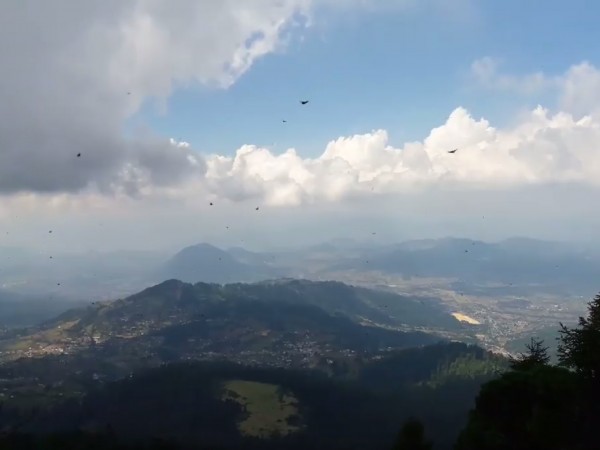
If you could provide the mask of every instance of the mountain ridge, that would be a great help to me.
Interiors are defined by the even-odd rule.
[[[233,284],[227,285],[200,283],[193,284],[171,279],[127,297],[110,302],[102,302],[80,309],[67,311],[56,318],[15,338],[0,342],[4,358],[14,358],[25,355],[64,354],[82,352],[100,352],[107,357],[122,361],[125,355],[138,354],[142,358],[156,358],[161,351],[166,360],[182,358],[202,359],[215,357],[227,350],[227,357],[242,357],[241,362],[256,359],[265,362],[283,362],[279,355],[289,353],[283,364],[311,364],[314,353],[352,353],[375,352],[387,348],[400,348],[445,340],[445,334],[468,332],[468,328],[442,309],[407,297],[345,285],[338,282],[315,282],[304,280],[287,280],[276,283]]]

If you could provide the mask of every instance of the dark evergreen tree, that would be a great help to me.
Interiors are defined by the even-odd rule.
[[[543,346],[543,341],[532,337],[530,343],[526,345],[527,353],[522,353],[516,358],[511,358],[511,368],[514,370],[528,370],[535,367],[548,365],[550,358],[548,354],[548,347]]]
[[[558,352],[560,364],[572,370],[578,375],[580,382],[579,402],[580,407],[578,416],[579,426],[579,432],[581,443],[573,448],[597,448],[597,425],[600,420],[600,293],[588,304],[588,318],[580,317],[578,327],[570,328],[561,323]]]
[[[561,323],[558,352],[559,360],[562,365],[574,370],[586,380],[597,386],[600,385],[600,293],[588,304],[588,318],[579,317],[579,327],[575,328],[569,328]]]
[[[395,444],[392,450],[430,450],[432,447],[432,443],[425,438],[424,426],[418,419],[410,418],[404,424],[398,436]]]
[[[485,384],[477,398],[474,410],[470,413],[468,425],[461,434],[455,448],[461,450],[557,450],[572,449],[578,437],[576,412],[578,408],[577,399],[577,377],[566,369],[543,365],[538,365],[526,370],[516,370],[508,372],[498,379]]]

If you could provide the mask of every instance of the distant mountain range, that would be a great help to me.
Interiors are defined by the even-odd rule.
[[[557,286],[572,285],[586,291],[595,286],[600,275],[600,254],[585,248],[568,244],[524,238],[511,238],[497,243],[455,238],[443,238],[408,241],[387,246],[370,246],[349,242],[329,242],[298,250],[266,253],[252,252],[238,247],[224,251],[208,244],[200,244],[185,248],[166,263],[162,274],[164,278],[175,278],[190,282],[217,282],[254,281],[270,278],[308,276],[316,271],[334,272],[341,270],[375,270],[415,277],[431,277],[454,278],[458,281],[472,283],[550,284]]]
[[[600,252],[595,249],[568,244],[524,238],[513,238],[495,243],[455,238],[416,240],[387,245],[362,243],[341,239],[303,248],[264,252],[255,252],[239,247],[223,249],[204,243],[189,246],[170,256],[156,252],[126,252],[42,255],[7,249],[4,258],[0,258],[0,282],[15,292],[38,297],[48,296],[80,300],[109,299],[131,294],[146,286],[170,279],[177,279],[187,282],[220,283],[251,282],[281,278],[334,279],[341,272],[378,272],[409,277],[445,278],[456,281],[458,290],[464,292],[493,284],[497,288],[510,285],[530,286],[532,292],[539,291],[583,295],[593,294],[597,289],[600,276]]]
[[[414,277],[430,277],[453,278],[462,282],[476,284],[490,283],[542,285],[546,288],[561,288],[568,287],[573,290],[587,293],[599,288],[597,279],[600,279],[600,254],[566,244],[523,238],[514,238],[496,243],[489,243],[467,239],[446,238],[444,239],[411,241],[365,253],[358,258],[339,262],[332,267],[338,270],[374,270]]]

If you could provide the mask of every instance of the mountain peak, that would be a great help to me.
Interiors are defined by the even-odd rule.
[[[196,252],[212,252],[227,253],[227,252],[211,244],[202,242],[203,243],[199,243],[185,247],[176,254],[178,255],[183,253]]]
[[[252,271],[252,266],[243,263],[226,251],[207,243],[201,243],[186,247],[173,256],[165,265],[161,274],[164,278],[173,278],[191,283],[203,282],[212,283],[224,283],[245,280]]]

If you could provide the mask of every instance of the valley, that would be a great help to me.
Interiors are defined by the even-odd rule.
[[[586,297],[574,294],[568,295],[556,294],[526,286],[504,286],[500,293],[497,286],[470,286],[453,279],[427,278],[411,278],[389,275],[378,272],[336,272],[315,275],[315,279],[334,279],[347,283],[419,298],[435,299],[449,312],[470,317],[479,323],[471,327],[478,344],[488,349],[502,353],[514,352],[514,348],[507,348],[507,343],[517,336],[524,335],[535,335],[538,330],[553,328],[558,330],[560,322],[572,324],[584,313],[586,306]]]
[[[568,290],[566,284],[508,281],[511,270],[498,274],[485,270],[480,282],[456,273],[447,246],[463,247],[464,241],[404,243],[402,260],[410,259],[421,268],[417,271],[391,267],[356,267],[356,258],[372,261],[398,249],[320,247],[312,250],[262,254],[237,248],[227,251],[205,244],[193,246],[162,262],[136,269],[133,283],[115,298],[96,300],[101,284],[80,285],[89,290],[88,301],[71,302],[73,284],[67,280],[60,285],[70,292],[63,301],[43,310],[31,322],[6,321],[0,335],[0,419],[7,431],[22,429],[26,431],[77,429],[97,433],[108,423],[119,436],[140,440],[149,435],[142,423],[152,423],[152,434],[190,444],[215,442],[251,448],[304,448],[327,442],[339,445],[341,435],[350,449],[369,445],[384,449],[409,411],[420,416],[435,436],[439,448],[448,450],[463,426],[481,384],[501,375],[510,365],[506,356],[519,354],[532,336],[554,339],[559,322],[572,323],[586,309],[580,289]],[[23,311],[36,311],[40,299],[7,292],[5,309],[18,297]],[[434,259],[446,255],[447,266],[424,270],[421,252],[424,245]],[[118,290],[127,275],[127,270],[105,277],[101,283]],[[146,415],[149,410],[165,409],[179,412],[164,423]],[[540,269],[536,278],[550,277]],[[130,291],[146,280],[143,289]]]
[[[514,338],[557,326],[559,322],[573,323],[585,309],[585,300],[594,294],[593,280],[600,275],[600,257],[587,249],[551,242],[520,238],[491,243],[464,239],[447,238],[435,240],[409,241],[397,244],[377,245],[340,240],[306,248],[265,252],[256,252],[237,247],[225,250],[204,243],[187,247],[170,257],[159,253],[125,252],[90,255],[58,255],[42,264],[22,253],[19,265],[37,271],[35,276],[14,268],[0,280],[16,292],[6,291],[11,295],[31,296],[35,292],[37,304],[20,301],[23,309],[36,313],[37,321],[48,320],[68,307],[87,304],[103,313],[110,311],[110,300],[124,298],[170,277],[191,283],[228,283],[232,286],[240,281],[254,285],[254,296],[264,296],[258,290],[265,280],[291,280],[298,279],[328,282],[334,280],[352,286],[396,294],[401,298],[410,298],[430,307],[430,312],[468,316],[471,320],[459,328],[395,320],[394,315],[407,313],[397,309],[398,304],[379,296],[374,309],[353,311],[351,316],[359,323],[389,330],[431,332],[445,338],[477,343],[491,350],[504,353],[515,350],[508,345]],[[56,328],[36,335],[30,345],[24,340],[14,348],[3,349],[2,358],[74,351],[89,346],[92,338],[98,343],[106,339],[99,328],[94,336],[75,335]],[[113,339],[132,339],[156,326],[150,319],[131,320],[122,318],[129,328],[121,330]],[[293,352],[305,358],[316,350],[314,337],[309,332],[301,339],[297,337]],[[0,318],[0,327],[30,325],[35,322],[18,322],[5,316]],[[252,358],[262,361],[273,358],[260,352],[269,350],[253,350]],[[171,318],[163,316],[157,319],[166,326]],[[201,357],[212,358],[211,350],[206,348]],[[9,280],[22,279],[21,284],[11,285]],[[520,275],[524,270],[531,274],[528,279]],[[53,306],[40,309],[42,302]],[[316,307],[326,300],[322,295]],[[349,305],[338,305],[341,311]],[[347,295],[337,291],[334,296]]]

